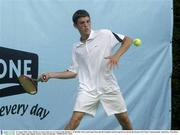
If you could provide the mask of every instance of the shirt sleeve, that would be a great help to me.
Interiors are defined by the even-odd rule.
[[[72,51],[72,63],[71,64],[67,70],[75,73],[78,73],[78,64],[76,59],[75,48],[75,46]]]
[[[124,35],[115,33],[114,32],[110,32],[110,38],[112,47],[115,47],[117,44],[122,43],[122,42],[125,37]]]

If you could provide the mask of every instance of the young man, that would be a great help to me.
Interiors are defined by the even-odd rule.
[[[76,77],[78,74],[79,80],[79,89],[75,104],[73,113],[71,118],[69,122],[65,128],[67,130],[73,130],[77,128],[81,120],[85,114],[89,114],[95,117],[96,110],[100,101],[103,106],[104,110],[106,111],[107,115],[112,115],[113,113],[124,130],[132,130],[132,126],[130,121],[128,117],[126,106],[119,87],[115,77],[112,71],[115,66],[117,66],[119,60],[121,56],[125,53],[132,43],[132,39],[126,36],[122,35],[118,35],[108,30],[102,29],[104,30],[93,31],[91,28],[91,22],[90,17],[88,12],[84,10],[79,10],[74,13],[73,18],[74,27],[79,31],[80,35],[80,41],[74,46],[72,54],[72,64],[67,71],[59,72],[50,72],[40,75],[43,81],[47,81],[51,78],[65,79],[72,78]],[[112,54],[112,49],[121,41],[121,45],[116,53]],[[43,76],[46,78],[43,80]]]

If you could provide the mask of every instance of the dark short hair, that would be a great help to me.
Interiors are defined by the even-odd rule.
[[[74,24],[77,24],[77,20],[81,17],[89,17],[90,19],[90,17],[89,13],[85,10],[83,9],[79,9],[81,10],[78,10],[73,14],[72,19]]]

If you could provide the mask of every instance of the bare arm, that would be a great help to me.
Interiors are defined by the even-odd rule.
[[[126,52],[133,42],[133,41],[129,36],[128,38],[127,36],[123,39],[122,44],[119,49],[118,49],[114,55],[107,57],[105,58],[110,60],[109,61],[108,64],[110,65],[110,69],[111,68],[116,65],[117,65],[119,60],[122,55]]]
[[[57,79],[67,79],[74,78],[78,75],[76,73],[69,71],[64,71],[62,72],[51,72],[45,73],[41,75],[40,76],[41,80],[47,82],[48,80],[52,78]]]
[[[118,59],[126,52],[133,42],[133,40],[129,37],[126,36],[122,42],[122,45],[121,46],[114,55],[117,57],[118,57]]]

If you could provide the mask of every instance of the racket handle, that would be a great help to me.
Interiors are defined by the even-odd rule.
[[[41,81],[38,79],[31,78],[32,80],[36,82]]]
[[[33,81],[40,82],[44,82],[42,81],[46,80],[46,75],[42,75],[42,80],[41,77],[39,77],[36,79],[32,78]]]
[[[43,80],[46,80],[46,75],[42,75]]]

